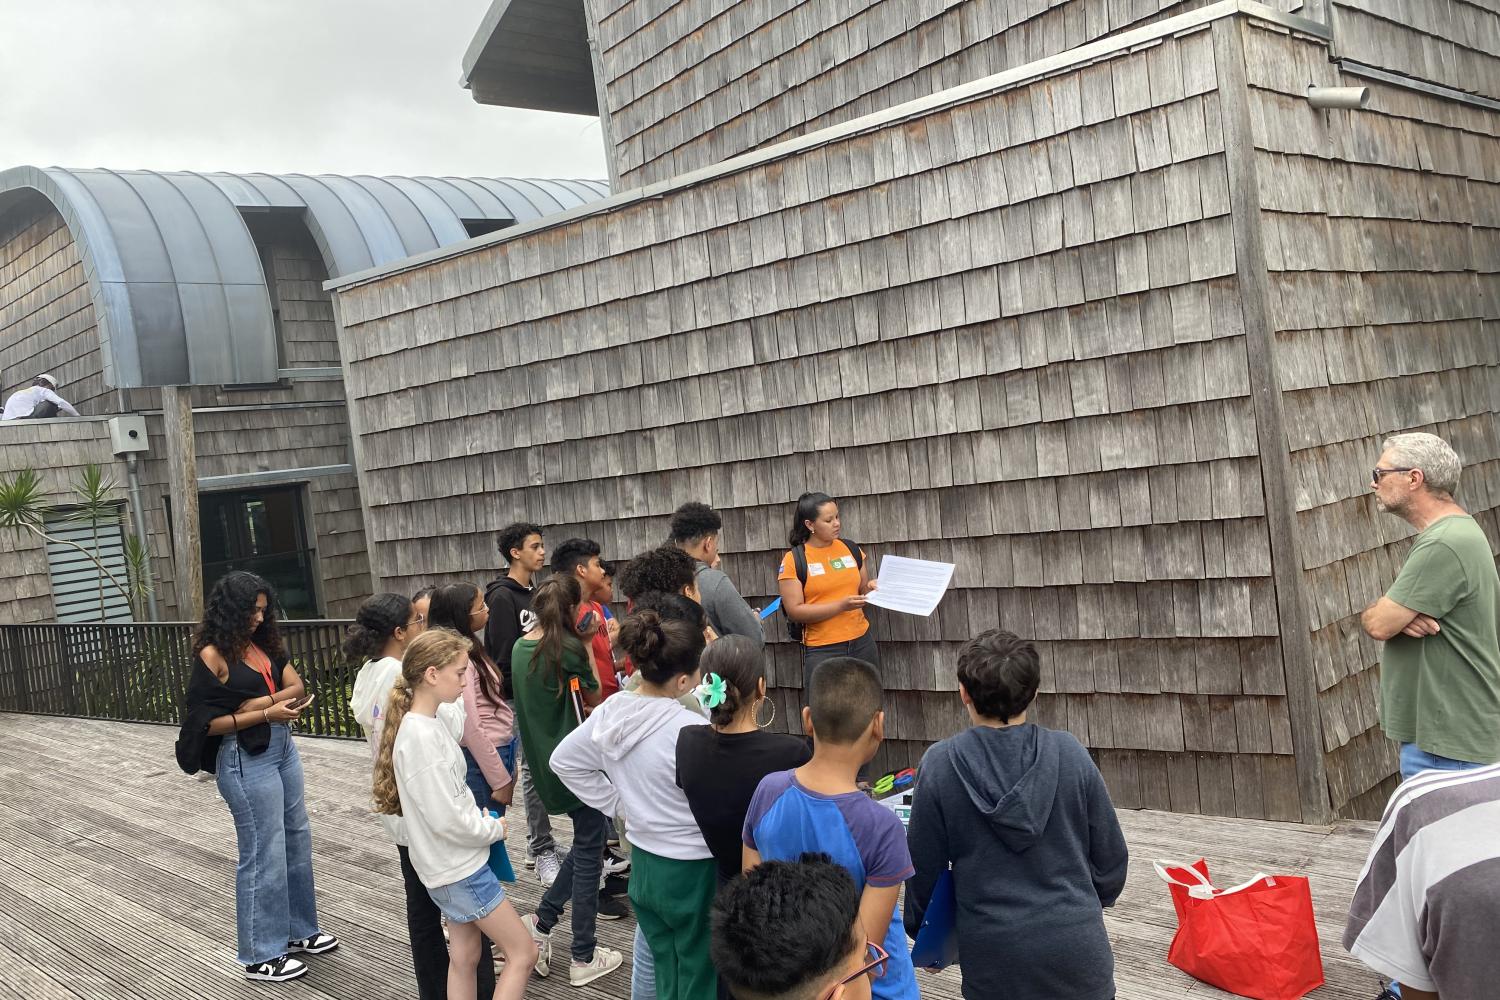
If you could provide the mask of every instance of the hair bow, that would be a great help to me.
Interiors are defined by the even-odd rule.
[[[723,704],[727,697],[727,688],[724,679],[715,673],[710,673],[705,676],[696,690],[696,696],[701,705],[706,709],[713,709]]]

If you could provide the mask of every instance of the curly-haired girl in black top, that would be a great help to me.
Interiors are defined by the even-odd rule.
[[[214,584],[192,646],[197,657],[190,682],[178,755],[183,766],[216,772],[219,791],[233,815],[239,848],[236,882],[238,957],[248,980],[284,981],[305,975],[307,967],[292,954],[320,954],[339,947],[336,937],[319,931],[312,871],[310,826],[303,800],[303,770],[289,727],[311,699],[305,696],[303,682],[289,660],[276,625],[272,587],[258,576],[237,570]]]

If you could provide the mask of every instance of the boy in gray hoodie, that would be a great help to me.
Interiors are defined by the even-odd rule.
[[[974,726],[929,748],[920,765],[907,836],[916,874],[907,884],[904,921],[909,934],[918,932],[939,875],[952,864],[963,997],[974,1000],[1004,996],[1010,1000],[1110,1000],[1114,997],[1113,958],[1101,911],[1115,902],[1125,884],[1129,854],[1103,779],[1084,747],[1070,734],[1026,722],[1026,712],[1040,684],[1039,660],[1034,646],[1009,632],[991,629],[968,642],[960,652],[957,668],[961,697]]]
[[[670,542],[695,559],[695,580],[702,604],[717,635],[742,635],[763,646],[765,639],[760,618],[739,593],[731,579],[719,567],[719,543],[723,519],[715,510],[700,502],[688,502],[680,506],[673,514],[670,526]]]

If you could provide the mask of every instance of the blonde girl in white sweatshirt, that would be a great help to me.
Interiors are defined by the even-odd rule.
[[[506,836],[504,820],[480,810],[465,782],[466,765],[461,749],[447,726],[436,717],[439,706],[461,699],[472,642],[448,629],[430,629],[408,644],[386,712],[374,777],[375,807],[380,813],[402,816],[411,862],[432,900],[448,918],[450,935],[447,991],[450,1000],[477,1000],[475,972],[481,951],[481,932],[494,942],[506,957],[505,969],[497,980],[492,1000],[521,1000],[538,950],[489,866],[490,845]]]

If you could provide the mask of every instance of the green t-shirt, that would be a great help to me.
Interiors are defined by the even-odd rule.
[[[579,725],[573,702],[560,687],[556,671],[552,663],[538,663],[533,671],[532,662],[539,642],[522,638],[513,645],[512,666],[515,713],[532,782],[548,813],[561,816],[583,805],[550,769],[550,756],[564,737]],[[583,647],[575,641],[570,641],[562,658],[565,675],[578,677],[582,688],[598,691],[598,682]]]
[[[1500,582],[1489,542],[1472,516],[1452,515],[1436,521],[1419,534],[1387,596],[1402,606],[1438,619],[1440,632],[1421,639],[1398,634],[1385,643],[1381,663],[1381,724],[1389,739],[1414,743],[1428,753],[1463,761],[1489,764],[1500,760],[1500,638],[1496,632],[1500,613]]]

